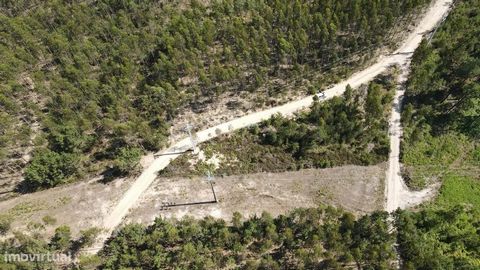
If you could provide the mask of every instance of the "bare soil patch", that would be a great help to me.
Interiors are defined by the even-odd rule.
[[[183,178],[157,178],[149,189],[131,210],[124,223],[132,222],[150,224],[156,217],[161,216],[167,218],[181,218],[185,216],[191,216],[195,218],[201,218],[208,216],[230,220],[234,212],[240,212],[244,217],[259,215],[264,211],[268,211],[274,216],[287,213],[295,208],[304,207],[314,207],[322,203],[342,207],[359,215],[377,210],[381,210],[383,206],[384,179],[386,167],[383,163],[375,166],[347,166],[324,169],[312,169],[279,173],[260,173],[234,176],[218,177],[214,178],[214,188],[219,203],[194,204],[195,203],[213,201],[213,195],[209,184],[205,177]],[[174,202],[176,206],[165,207]],[[192,204],[194,205],[179,205],[180,204]]]
[[[73,236],[77,236],[80,230],[84,230],[93,227],[101,227],[104,216],[111,212],[112,207],[116,204],[124,192],[129,188],[132,183],[133,179],[118,179],[107,184],[99,183],[96,179],[91,181],[72,184],[20,196],[0,202],[0,214],[7,215],[13,220],[11,231],[30,231],[28,232],[41,231],[46,238],[52,236],[56,227],[64,224],[71,227]],[[42,220],[46,216],[52,217],[57,221],[53,224],[47,224]]]

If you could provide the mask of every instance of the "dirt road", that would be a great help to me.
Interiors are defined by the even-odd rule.
[[[389,121],[390,151],[388,163],[388,168],[386,172],[385,193],[385,210],[389,212],[395,211],[398,208],[405,208],[419,204],[435,194],[433,189],[427,189],[420,191],[410,191],[401,177],[400,163],[399,159],[401,138],[403,134],[401,124],[401,106],[405,90],[404,85],[408,76],[410,60],[401,67],[401,73],[398,82],[398,89],[394,98],[394,104],[390,119]]]
[[[393,64],[398,63],[402,64],[407,62],[410,56],[409,54],[403,54],[413,52],[420,42],[424,33],[429,30],[433,29],[437,22],[441,20],[443,16],[448,10],[451,0],[436,0],[434,4],[428,10],[420,24],[408,37],[401,47],[393,54],[379,57],[376,63],[360,72],[356,73],[349,78],[329,89],[325,91],[326,99],[341,95],[344,91],[346,86],[349,84],[354,88],[370,81]],[[164,151],[167,155],[161,155],[155,159],[152,163],[138,178],[124,195],[112,212],[104,219],[103,226],[106,232],[99,237],[97,247],[100,248],[103,244],[104,240],[108,238],[112,232],[121,222],[135,204],[141,195],[150,185],[156,177],[157,173],[164,168],[174,159],[178,157],[181,153],[174,153],[179,149],[186,149],[190,144],[189,139],[183,139]],[[221,134],[233,131],[262,121],[267,119],[273,115],[279,113],[286,116],[291,115],[295,112],[309,106],[313,101],[313,95],[308,97],[266,110],[250,114],[222,124],[204,130],[197,133],[198,142],[203,142],[211,139]],[[399,192],[396,186],[387,188],[392,197],[398,196]],[[400,199],[396,199],[386,204],[394,206]],[[392,182],[390,178],[398,180],[399,177],[389,177],[388,183]],[[397,170],[395,168],[390,172],[394,175]],[[93,248],[92,253],[97,249]],[[399,140],[399,136],[395,137]]]
[[[401,48],[396,51],[397,62],[401,67],[401,73],[399,77],[397,90],[394,99],[394,104],[389,122],[390,150],[387,173],[386,171],[385,195],[386,194],[385,210],[390,212],[400,208],[404,208],[418,204],[434,194],[432,189],[427,189],[417,192],[409,191],[401,176],[399,156],[400,152],[400,144],[403,132],[401,124],[401,109],[405,90],[404,85],[408,77],[410,66],[411,56],[422,40],[421,34],[432,30],[448,13],[452,1],[440,0],[435,3],[423,19],[413,34],[409,36],[406,42]]]

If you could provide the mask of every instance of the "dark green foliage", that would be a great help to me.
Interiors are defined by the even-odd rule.
[[[80,247],[90,247],[93,243],[94,245],[95,240],[99,234],[100,234],[101,230],[97,228],[91,228],[89,229],[80,231],[81,236],[80,237],[76,242],[77,248]]]
[[[355,92],[348,88],[343,97],[336,97],[324,103],[315,103],[309,112],[299,116],[296,120],[272,119],[260,127],[267,130],[261,142],[278,146],[286,145],[296,158],[300,160],[304,167],[330,167],[348,164],[369,165],[386,160],[389,147],[387,130],[388,128],[387,117],[391,104],[394,89],[392,84],[393,78],[389,78],[387,83],[382,86],[376,82],[370,84],[367,91],[365,102],[362,91]]]
[[[42,187],[46,188],[55,186],[66,181],[77,172],[78,160],[75,155],[66,153],[58,153],[45,149],[36,152],[31,162],[25,171],[25,182],[28,188],[32,188],[34,189]]]
[[[263,136],[262,143],[279,146],[286,145],[288,151],[293,152],[295,157],[303,163],[305,167],[328,167],[349,164],[370,165],[386,160],[388,153],[388,136],[387,131],[388,127],[387,118],[391,105],[394,90],[393,77],[387,76],[379,78],[368,86],[365,95],[365,87],[355,92],[348,86],[343,97],[336,97],[329,101],[320,103],[316,102],[308,113],[301,114],[294,121],[281,118],[274,118],[261,125],[261,129],[266,130]]]
[[[395,221],[398,232],[397,241],[401,258],[406,269],[478,269],[480,266],[480,237],[478,229],[480,225],[480,214],[477,209],[466,209],[460,206],[441,210],[435,210],[429,209],[423,210],[417,213],[413,212],[401,211],[397,212],[395,216]]]
[[[455,9],[449,16],[445,23],[438,31],[431,45],[424,41],[416,51],[412,63],[412,74],[409,79],[406,94],[406,101],[408,108],[404,114],[403,120],[407,128],[407,136],[411,143],[421,140],[423,132],[428,132],[434,135],[440,135],[453,131],[462,133],[478,139],[480,132],[480,83],[478,79],[480,75],[480,4],[478,0],[458,1]]]
[[[64,225],[57,228],[56,227],[55,233],[50,242],[50,245],[53,250],[65,251],[66,250],[70,247],[71,241],[71,232],[69,227],[65,225]]]
[[[406,166],[407,184],[415,188],[422,188],[432,180],[442,180],[438,198],[419,212],[397,211],[395,221],[398,233],[397,240],[404,269],[480,269],[480,227],[479,198],[480,164],[476,158],[479,146],[480,108],[480,83],[479,79],[480,63],[480,1],[476,0],[455,1],[455,8],[437,32],[431,43],[424,41],[416,51],[412,63],[412,72],[407,85],[406,102],[402,116],[404,131],[404,140],[402,146],[402,160]]]
[[[297,209],[287,215],[281,215],[274,218],[267,212],[242,221],[240,214],[235,214],[230,226],[223,220],[207,217],[198,221],[187,216],[181,220],[166,220],[158,217],[152,225],[147,227],[137,224],[130,224],[122,228],[110,239],[98,258],[80,258],[81,265],[99,265],[100,269],[291,269],[393,269],[396,258],[395,249],[399,252],[402,269],[478,269],[480,258],[480,239],[478,229],[480,225],[480,214],[477,208],[451,207],[444,209],[426,209],[414,212],[399,210],[394,214],[393,225],[386,212],[375,212],[356,219],[352,214],[335,208],[322,206],[317,208]],[[44,242],[38,234],[31,236],[19,233],[0,242],[0,254],[42,254],[71,251],[76,252],[92,243],[99,230],[94,228],[82,232],[77,241],[70,241],[70,229],[65,226],[58,227],[50,243]],[[56,269],[52,262],[4,262],[5,256],[0,256],[0,269]],[[78,265],[70,265],[65,269],[78,269]]]
[[[48,138],[50,149],[59,153],[70,153],[81,152],[87,149],[89,145],[89,141],[92,141],[92,137],[84,135],[76,128],[72,126],[68,125],[60,126],[59,130],[51,131]]]
[[[409,80],[406,95],[406,105],[402,115],[405,132],[402,153],[402,160],[407,166],[406,174],[409,186],[416,188],[423,187],[429,179],[440,179],[442,183],[437,199],[426,209],[418,213],[399,211],[396,216],[399,250],[405,269],[476,269],[480,267],[479,239],[480,213],[478,213],[480,185],[479,163],[476,159],[479,144],[480,108],[480,83],[478,79],[480,67],[479,33],[480,21],[480,2],[476,0],[456,1],[456,7],[439,30],[430,45],[425,40],[414,54],[412,74]]]
[[[146,228],[139,225],[129,225],[121,230],[108,244],[101,254],[106,263],[102,266],[106,269],[118,269],[124,267],[158,269],[221,269],[229,267],[244,269],[331,269],[333,264],[341,268],[350,265],[358,265],[365,269],[388,269],[391,261],[394,257],[393,247],[394,235],[388,232],[387,213],[378,213],[356,220],[349,214],[332,207],[314,209],[299,209],[288,215],[275,218],[266,213],[259,217],[254,217],[242,222],[235,221],[233,225],[227,225],[225,221],[208,218],[197,220],[187,218],[177,222],[158,218],[153,225]]]
[[[0,5],[0,128],[0,157],[3,161],[13,149],[29,143],[31,124],[38,121],[49,142],[48,149],[60,153],[76,153],[96,163],[95,157],[104,155],[114,141],[123,140],[127,146],[155,150],[165,146],[169,124],[181,108],[213,99],[223,92],[253,91],[274,79],[289,80],[308,77],[312,70],[320,72],[334,63],[341,63],[355,55],[355,62],[342,70],[351,70],[355,64],[360,64],[367,53],[381,44],[389,43],[395,26],[407,24],[414,13],[430,0],[291,1],[283,0],[208,1],[206,5],[198,1],[109,1],[3,1]],[[109,160],[102,168],[108,168],[113,161]]]
[[[460,191],[473,184],[478,186],[480,163],[474,162],[479,143],[480,125],[480,4],[478,0],[456,1],[455,7],[429,44],[425,39],[415,53],[412,62],[412,72],[408,80],[402,119],[404,127],[404,138],[402,146],[402,162],[406,165],[404,173],[409,186],[415,188],[421,188],[435,180],[446,180],[449,190],[442,189],[441,203],[452,202],[477,203],[464,196],[460,196]]]
[[[114,166],[113,168],[117,174],[123,175],[128,174],[134,172],[138,169],[139,163],[142,153],[141,149],[137,148],[129,147],[121,148],[116,155],[114,161]]]
[[[322,207],[315,209],[298,209],[285,216],[281,215],[275,218],[265,213],[260,217],[253,217],[242,222],[236,217],[232,225],[226,225],[225,221],[208,217],[201,220],[186,218],[180,221],[169,221],[158,218],[152,226],[146,227],[135,224],[126,226],[115,235],[101,253],[104,263],[102,268],[107,269],[133,268],[164,269],[224,269],[228,268],[241,269],[393,269],[396,256],[394,245],[396,239],[403,269],[478,269],[480,256],[478,250],[480,243],[478,228],[480,224],[480,214],[477,209],[455,207],[444,210],[427,209],[416,212],[398,210],[394,215],[394,223],[389,222],[389,215],[384,212],[377,212],[355,219],[352,214],[329,207]]]

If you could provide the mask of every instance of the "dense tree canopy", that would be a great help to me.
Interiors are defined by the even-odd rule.
[[[458,1],[457,6],[448,18],[445,24],[439,29],[431,43],[425,39],[416,51],[412,61],[412,75],[409,79],[406,95],[406,111],[404,115],[404,120],[409,128],[413,129],[410,136],[413,141],[421,139],[424,131],[429,132],[433,135],[440,135],[450,131],[460,132],[479,140],[480,128],[480,15],[480,2],[475,0],[467,0],[465,1]]]
[[[118,269],[124,267],[158,269],[223,269],[228,268],[253,269],[337,269],[348,266],[356,266],[365,269],[389,269],[390,264],[395,255],[393,248],[394,236],[389,231],[387,218],[389,214],[379,212],[356,220],[353,215],[330,207],[315,209],[299,209],[288,215],[275,218],[266,213],[258,217],[253,217],[242,222],[235,221],[233,225],[227,225],[225,221],[208,218],[199,221],[188,218],[177,222],[172,222],[158,218],[153,225],[146,228],[139,225],[129,225],[119,232],[108,244],[101,256],[105,259],[104,269]]]
[[[388,134],[388,124],[387,119],[393,98],[394,84],[394,77],[384,76],[360,90],[354,92],[348,85],[344,97],[336,97],[326,102],[315,102],[310,111],[293,120],[286,119],[281,117],[274,117],[259,126],[262,132],[260,137],[261,143],[285,148],[308,167],[329,167],[350,164],[366,165],[374,164],[387,159],[389,149]]]
[[[234,214],[230,223],[210,217],[198,220],[188,217],[178,220],[156,219],[152,225],[130,224],[120,229],[108,242],[98,257],[79,257],[79,261],[70,264],[61,269],[338,269],[395,269],[399,253],[401,269],[478,269],[480,258],[480,239],[478,230],[480,223],[480,213],[477,209],[458,206],[441,209],[425,209],[418,211],[398,211],[390,216],[385,212],[376,212],[357,218],[349,212],[330,207],[322,206],[308,209],[297,209],[290,213],[274,217],[265,212],[260,216],[244,218],[238,213]],[[56,229],[54,235],[45,241],[37,231],[30,235],[17,232],[0,241],[0,269],[57,269],[54,262],[9,262],[3,254],[38,254],[49,253],[77,254],[80,248],[89,246],[98,230],[93,228],[82,232],[78,239],[72,239],[70,227],[63,225]]]
[[[158,269],[344,269],[395,269],[396,254],[393,244],[397,242],[401,260],[402,269],[476,269],[479,265],[480,254],[478,250],[480,244],[478,230],[480,216],[477,210],[458,207],[441,210],[422,210],[418,212],[398,211],[390,224],[387,213],[378,212],[356,219],[352,214],[329,207],[322,207],[315,209],[299,209],[285,216],[272,217],[265,213],[260,217],[252,217],[240,223],[237,214],[232,221],[232,225],[226,225],[225,221],[206,218],[202,220],[184,219],[180,221],[169,221],[158,218],[153,225],[146,227],[134,224],[127,226],[112,238],[101,254],[104,260],[103,269],[118,269],[124,267]]]
[[[477,209],[466,209],[460,206],[437,210],[424,210],[417,213],[405,211],[400,211],[396,213],[396,227],[398,231],[397,240],[400,255],[403,261],[404,269],[478,269],[480,266],[480,234],[479,230],[480,222],[480,214]]]
[[[412,71],[407,84],[406,98],[402,119],[405,130],[402,145],[402,160],[405,165],[404,176],[410,186],[416,188],[422,187],[436,180],[442,183],[436,199],[425,206],[425,210],[418,212],[400,211],[396,213],[397,241],[399,252],[404,264],[404,269],[480,269],[480,216],[478,211],[480,204],[480,144],[479,139],[480,129],[480,45],[480,1],[476,0],[455,1],[455,7],[430,41],[424,40],[415,53],[412,62]]]

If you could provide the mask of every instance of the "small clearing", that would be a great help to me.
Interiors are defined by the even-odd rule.
[[[231,220],[233,213],[237,211],[245,217],[259,215],[264,211],[268,211],[274,216],[287,213],[295,208],[304,207],[314,207],[322,203],[342,207],[359,215],[382,209],[383,205],[383,180],[387,164],[383,163],[375,166],[347,166],[324,169],[315,169],[278,173],[260,173],[245,175],[221,177],[217,176],[214,180],[214,187],[219,203],[166,207],[165,206],[172,203],[179,204],[213,201],[213,195],[209,184],[205,177],[183,178],[157,178],[150,189],[144,194],[126,217],[125,223],[135,222],[149,224],[158,216],[169,218],[181,218],[185,216],[191,216],[195,218],[202,218],[206,216]]]

